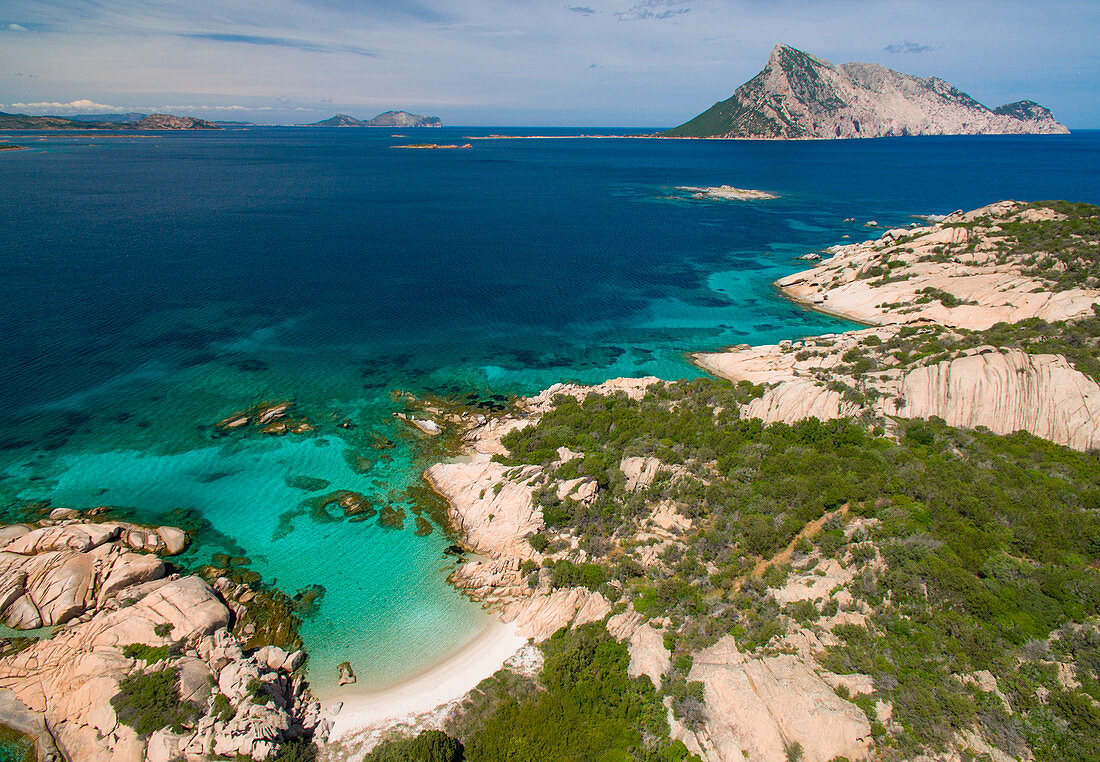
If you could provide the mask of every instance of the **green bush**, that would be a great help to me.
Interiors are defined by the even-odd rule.
[[[457,740],[438,730],[424,730],[414,737],[388,740],[376,747],[364,757],[363,762],[462,762],[465,758],[463,745]]]
[[[281,745],[274,759],[277,762],[315,762],[318,757],[318,749],[316,745],[310,741],[305,739],[296,739]]]
[[[154,672],[138,673],[127,676],[119,684],[119,692],[110,702],[120,722],[131,727],[141,736],[147,736],[158,730],[168,727],[181,733],[184,726],[197,720],[201,713],[199,708],[188,702],[182,702],[179,690],[179,672],[175,667],[167,667]]]
[[[552,583],[554,587],[583,586],[595,591],[605,580],[604,570],[597,564],[589,563],[575,564],[567,560],[560,560],[553,563],[551,567],[552,573]]]
[[[123,649],[123,655],[128,658],[134,659],[143,660],[149,665],[167,658],[169,654],[169,646],[165,645],[154,647],[140,643],[126,645]]]
[[[221,693],[216,693],[213,698],[212,714],[218,721],[227,722],[232,719],[235,714],[235,710],[227,696]]]
[[[545,659],[541,680],[546,689],[526,699],[505,701],[466,741],[466,758],[472,762],[494,760],[582,760],[603,761],[653,758],[685,760],[680,748],[669,742],[665,710],[648,678],[631,678],[627,672],[630,658],[626,646],[612,639],[602,623],[589,623],[575,630],[561,630],[542,645]]]

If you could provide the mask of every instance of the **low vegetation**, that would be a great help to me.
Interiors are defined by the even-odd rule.
[[[1008,239],[1008,250],[1012,255],[1025,257],[1026,274],[1042,278],[1050,283],[1053,290],[1058,291],[1076,288],[1100,288],[1100,207],[1091,204],[1059,201],[1033,203],[1035,207],[1052,209],[1065,219],[1037,222],[1006,222],[1001,225],[1003,233]]]
[[[664,631],[674,665],[660,689],[689,728],[706,718],[701,686],[688,680],[692,654],[730,633],[744,652],[766,654],[782,650],[785,634],[820,627],[839,611],[835,598],[780,607],[772,594],[792,572],[808,573],[825,558],[837,559],[853,574],[847,610],[862,613],[863,624],[829,625],[841,642],[820,657],[828,670],[870,674],[875,693],[850,698],[868,713],[879,750],[907,755],[948,746],[961,730],[974,730],[996,747],[1016,756],[1030,749],[1037,759],[1096,759],[1100,753],[1100,454],[1080,453],[1022,433],[1007,436],[955,429],[938,420],[898,422],[894,439],[871,421],[810,419],[790,426],[740,419],[737,409],[760,389],[710,380],[655,385],[643,400],[592,396],[581,402],[562,396],[537,425],[508,434],[506,465],[542,464],[553,477],[536,495],[549,526],[531,542],[546,553],[553,585],[597,588],[620,609],[630,605]],[[974,334],[914,332],[868,343],[865,350],[916,362],[986,342],[1038,351],[1077,346],[1082,369],[1096,362],[1097,318],[1068,326],[1033,322]],[[555,676],[555,641],[550,641],[546,672],[549,691],[500,706],[466,745],[485,759],[508,759],[507,728],[525,727],[544,713],[564,711],[548,697],[575,686],[597,704],[611,699],[599,686],[606,678],[571,683]],[[655,458],[662,464],[652,484],[630,491],[620,463],[629,456]],[[592,504],[557,497],[556,482],[583,476],[597,480],[600,492]],[[665,504],[686,520],[676,531],[655,532],[649,522],[656,506]],[[623,711],[643,721],[656,694],[636,687]],[[573,654],[599,640],[591,630],[561,653]],[[891,722],[881,725],[874,708],[881,700],[894,708]],[[583,455],[559,464],[559,446]],[[603,744],[621,737],[609,727],[599,733]]]
[[[167,667],[156,671],[137,673],[125,677],[119,684],[119,693],[111,699],[111,704],[120,722],[131,727],[141,736],[147,736],[163,728],[169,728],[182,733],[184,725],[194,722],[201,714],[199,708],[188,702],[182,701],[179,690],[179,670],[173,667]]]
[[[504,670],[480,684],[450,721],[446,730],[452,739],[461,739],[458,756],[430,756],[422,759],[488,762],[511,760],[544,760],[611,761],[648,760],[674,762],[693,759],[682,743],[669,741],[665,710],[650,679],[629,677],[627,648],[610,636],[602,623],[595,622],[573,630],[562,629],[541,646],[546,660],[538,681]],[[385,756],[413,741],[393,741],[368,760],[409,759],[413,757]]]
[[[1013,324],[999,323],[988,329],[979,331],[930,325],[901,327],[897,333],[884,340],[872,335],[860,345],[848,350],[843,357],[846,364],[838,370],[848,375],[859,377],[891,368],[905,369],[955,358],[969,350],[985,346],[1001,349],[1017,349],[1030,354],[1055,354],[1064,356],[1076,369],[1100,382],[1100,305],[1094,305],[1094,315],[1072,321],[1047,322],[1039,318],[1032,318]],[[814,340],[809,340],[806,347],[799,352],[799,359],[809,359],[814,356]],[[817,373],[822,379],[829,378],[835,381],[836,369],[822,370]]]
[[[148,665],[166,659],[169,655],[169,645],[164,645],[155,647],[140,643],[136,643],[128,645],[123,648],[123,654],[125,657],[145,661]]]

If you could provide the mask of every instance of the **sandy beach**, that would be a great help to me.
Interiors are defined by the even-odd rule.
[[[512,624],[505,624],[494,619],[477,635],[438,664],[400,684],[380,690],[354,692],[354,686],[342,690],[338,689],[323,697],[327,708],[343,701],[343,707],[335,718],[331,739],[340,740],[411,720],[449,702],[460,698],[483,680],[501,668],[506,660],[527,643]]]

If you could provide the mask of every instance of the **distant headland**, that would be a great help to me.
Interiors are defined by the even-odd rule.
[[[946,81],[936,77],[920,78],[871,63],[846,63],[838,65],[782,44],[775,46],[763,71],[737,89],[733,96],[675,128],[659,134],[665,137],[784,139],[885,137],[890,136],[974,134],[1065,134],[1070,130],[1055,120],[1051,111],[1033,101],[1025,100],[990,109]]]
[[[0,130],[66,130],[70,129],[89,130],[179,130],[222,129],[217,123],[191,117],[162,114],[143,115],[139,114],[98,115],[76,116],[72,118],[53,116],[35,116],[0,112]]]

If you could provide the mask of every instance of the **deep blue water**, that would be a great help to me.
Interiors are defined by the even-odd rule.
[[[395,139],[389,131],[264,128],[213,133],[10,136],[32,150],[0,153],[0,410],[0,501],[51,498],[56,505],[121,505],[152,521],[187,508],[209,520],[187,559],[200,562],[219,549],[250,556],[255,569],[291,592],[317,582],[328,590],[320,611],[304,625],[315,682],[329,684],[338,662],[351,658],[362,684],[391,683],[461,644],[482,623],[481,613],[446,587],[445,539],[344,522],[319,524],[298,516],[287,534],[278,522],[306,496],[285,478],[305,474],[397,504],[422,467],[419,444],[393,423],[390,390],[524,394],[563,380],[594,382],[621,375],[695,376],[683,353],[738,343],[760,343],[853,327],[785,302],[771,289],[772,280],[801,268],[796,255],[877,233],[862,224],[874,218],[882,229],[913,223],[911,215],[968,209],[1006,198],[1100,201],[1100,136],[953,137],[811,142],[664,141],[636,139],[475,140],[468,151],[395,149],[407,142],[459,143],[492,130],[448,128]],[[208,424],[260,399],[292,397],[323,426],[304,438],[214,437]],[[773,191],[777,200],[738,202],[688,201],[674,187],[722,184]],[[385,434],[399,445],[383,456],[366,445],[369,432]],[[348,465],[348,452],[370,458],[374,468],[358,474]],[[331,424],[346,415],[360,426],[349,434]]]

